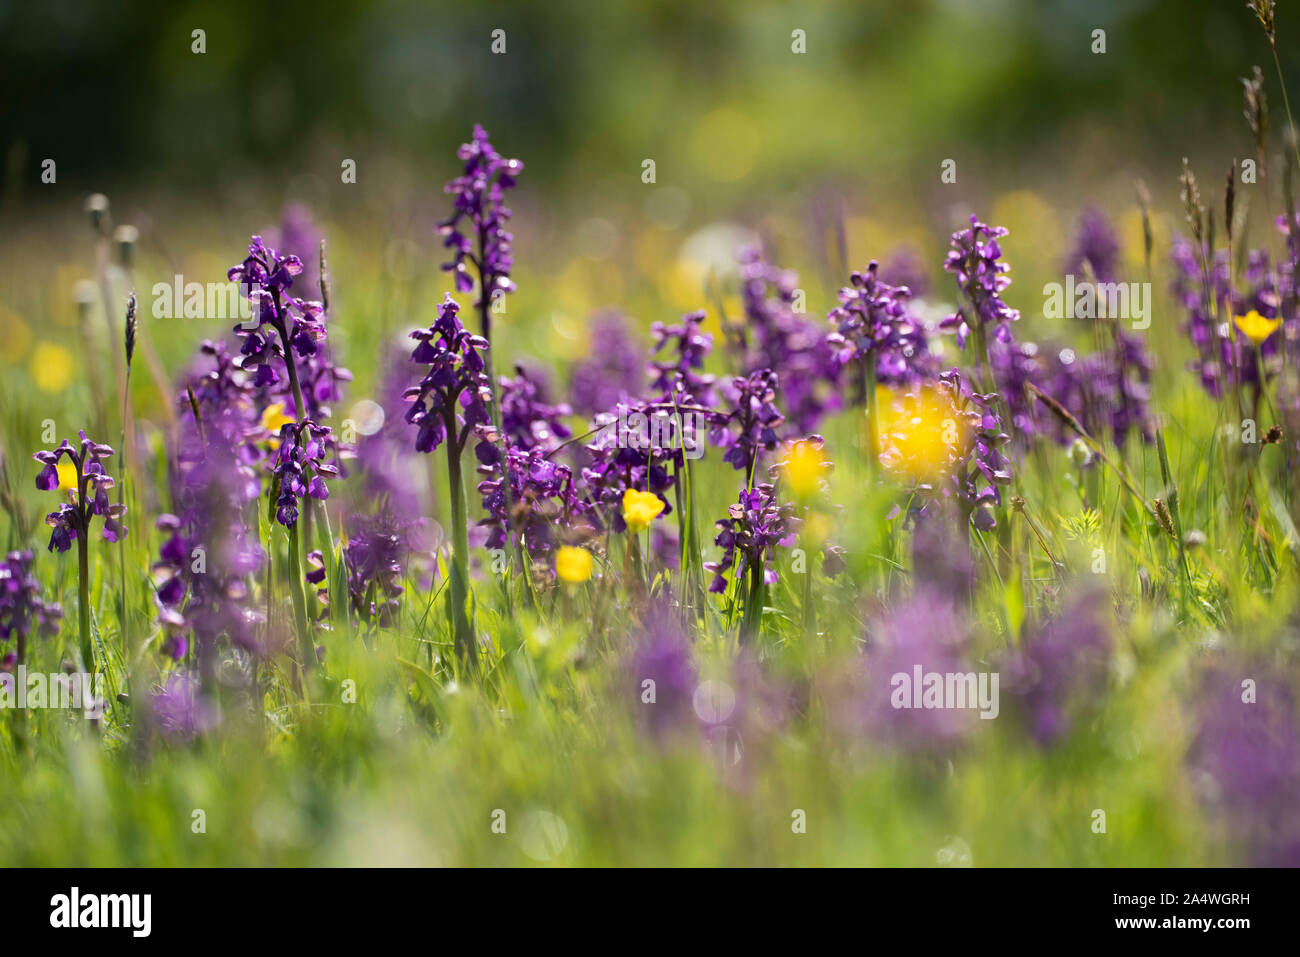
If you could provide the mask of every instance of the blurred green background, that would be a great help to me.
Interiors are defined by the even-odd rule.
[[[219,280],[253,233],[274,227],[288,202],[306,202],[329,239],[345,338],[349,315],[384,333],[410,328],[447,289],[434,227],[448,207],[441,185],[458,171],[454,148],[482,121],[500,151],[527,164],[514,196],[518,293],[509,307],[521,319],[512,348],[564,362],[585,352],[585,320],[598,308],[620,305],[641,325],[709,304],[704,288],[713,268],[724,293],[736,246],[750,236],[765,238],[772,259],[803,271],[810,313],[825,312],[847,271],[911,245],[930,272],[940,302],[952,294],[937,274],[948,235],[971,211],[1014,230],[1004,246],[1017,271],[1010,296],[1035,336],[1041,282],[1057,278],[1079,210],[1099,206],[1120,225],[1130,268],[1141,261],[1134,182],[1145,179],[1157,203],[1157,257],[1182,221],[1176,190],[1181,156],[1191,157],[1213,206],[1230,160],[1252,154],[1239,81],[1254,62],[1265,66],[1277,132],[1283,124],[1267,43],[1244,2],[931,0],[909,3],[556,3],[323,2],[296,9],[244,2],[111,4],[0,0],[0,156],[0,364],[32,370],[43,334],[75,327],[75,282],[92,274],[93,244],[81,206],[91,191],[110,195],[114,220],[140,229],[135,283]],[[189,323],[150,333],[173,369],[199,338],[224,334],[220,323]],[[1280,29],[1284,72],[1300,81],[1297,61],[1284,8]],[[39,390],[58,393],[61,377],[34,375]],[[939,181],[945,159],[956,160],[957,183]],[[41,162],[57,162],[57,182],[41,183]],[[340,181],[345,158],[357,163],[356,184]],[[656,183],[642,183],[643,160],[656,160]],[[792,53],[792,31],[805,31],[807,53]],[[1105,54],[1092,53],[1095,29],[1105,29]],[[490,51],[496,29],[505,30],[505,54]],[[191,52],[196,29],[204,30],[205,54]]]

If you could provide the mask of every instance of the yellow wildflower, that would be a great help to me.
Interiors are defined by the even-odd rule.
[[[593,557],[590,552],[580,547],[562,546],[557,550],[555,562],[557,576],[561,581],[571,584],[580,584],[589,580],[591,576],[593,567]]]
[[[34,350],[29,363],[29,371],[37,388],[46,393],[55,394],[63,391],[73,382],[76,369],[75,360],[71,352],[62,346],[42,341]]]
[[[1281,323],[1281,319],[1269,319],[1260,315],[1256,310],[1252,310],[1245,315],[1235,317],[1234,321],[1237,328],[1244,334],[1257,346],[1261,345],[1278,327]]]
[[[628,489],[623,496],[623,516],[630,532],[637,533],[647,528],[664,509],[666,503],[653,493]]]
[[[57,466],[57,470],[59,483],[58,487],[60,491],[68,490],[72,491],[76,491],[78,487],[76,469],[73,463],[65,458],[61,457]]]
[[[882,388],[877,391],[877,412],[880,460],[886,468],[919,481],[935,481],[947,470],[953,453],[964,448],[965,439],[963,423],[945,394],[930,388],[922,388],[915,394],[898,395]]]
[[[285,403],[272,403],[263,411],[260,422],[261,427],[270,433],[271,437],[268,443],[271,450],[279,447],[279,433],[282,425],[295,423],[296,419],[285,414]]]
[[[790,450],[782,470],[790,488],[797,497],[803,498],[817,492],[826,469],[827,460],[821,448],[812,442],[804,440],[795,443]]]

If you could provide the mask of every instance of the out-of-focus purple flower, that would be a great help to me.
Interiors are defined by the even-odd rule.
[[[929,293],[930,279],[928,267],[917,249],[911,245],[904,244],[896,247],[891,255],[880,267],[880,278],[882,282],[894,287],[906,287],[913,298],[921,299]]]
[[[976,393],[963,381],[956,369],[940,375],[941,383],[948,389],[951,403],[957,415],[966,421],[969,443],[959,450],[952,476],[952,484],[964,514],[977,529],[986,530],[996,527],[996,519],[993,507],[1001,505],[1001,488],[1012,481],[1011,462],[1002,450],[1010,438],[1004,431],[997,405],[998,395]]]
[[[312,216],[311,210],[304,203],[290,203],[285,206],[278,229],[267,232],[267,242],[287,255],[297,256],[302,264],[302,270],[297,281],[301,289],[309,291],[319,289],[319,267],[322,233]]]
[[[1104,409],[1109,412],[1109,426],[1117,444],[1122,446],[1130,432],[1135,432],[1148,440],[1155,436],[1155,419],[1150,407],[1151,377],[1155,362],[1141,336],[1131,335],[1116,326],[1112,329],[1115,347],[1109,352],[1103,354],[1103,374],[1099,379],[1105,400]]]
[[[775,487],[768,483],[761,483],[750,489],[742,489],[737,503],[728,508],[728,518],[719,520],[715,523],[719,531],[714,544],[724,549],[721,561],[704,563],[704,568],[715,575],[708,589],[713,593],[724,593],[727,587],[726,573],[731,572],[740,577],[756,569],[761,570],[763,583],[770,585],[779,581],[779,574],[772,564],[776,547],[792,547],[803,521],[796,517],[794,504],[777,502]]]
[[[748,476],[753,473],[760,450],[772,451],[777,445],[777,429],[786,421],[774,403],[778,386],[778,377],[771,369],[762,369],[746,377],[737,377],[728,381],[723,389],[725,397],[732,408],[726,418],[717,422],[710,431],[710,439],[716,445],[727,450],[723,460]]]
[[[304,496],[323,501],[330,496],[325,477],[339,474],[337,467],[326,461],[327,442],[332,430],[308,420],[301,423],[289,423],[281,426],[280,441],[273,466],[273,473],[278,489],[276,508],[276,520],[287,528],[295,527],[299,516],[299,499]]]
[[[53,529],[48,550],[62,552],[68,550],[73,540],[88,533],[93,516],[101,516],[104,521],[102,532],[104,538],[111,542],[118,542],[127,535],[127,528],[119,521],[128,509],[120,503],[110,503],[108,492],[115,487],[115,481],[104,469],[102,460],[114,455],[114,450],[110,446],[93,442],[81,430],[79,451],[66,440],[54,450],[42,450],[32,456],[43,467],[36,479],[36,487],[44,492],[59,489],[58,460],[65,455],[75,467],[76,488],[68,490],[68,501],[46,516],[45,524]]]
[[[155,525],[164,540],[152,572],[160,623],[164,631],[163,652],[179,661],[195,646],[204,668],[210,668],[218,644],[223,641],[246,651],[262,651],[257,632],[265,619],[254,606],[249,581],[264,565],[267,557],[257,537],[255,512],[261,492],[260,472],[267,467],[263,436],[247,375],[234,365],[223,343],[204,342],[199,354],[212,362],[210,370],[196,369],[190,378],[197,418],[184,389],[175,448],[168,461],[172,512],[161,515]]]
[[[653,557],[653,566],[670,571],[677,571],[680,566],[681,548],[679,535],[672,527],[662,523],[655,523],[651,529],[651,539],[650,550]]]
[[[1293,681],[1278,673],[1276,664],[1256,663],[1250,666],[1221,663],[1206,670],[1199,693],[1199,728],[1187,759],[1199,776],[1203,799],[1222,825],[1228,843],[1254,867],[1300,866],[1300,824],[1294,811],[1294,795],[1300,792],[1300,721],[1297,711]],[[1247,693],[1246,679],[1252,681],[1253,697]]]
[[[994,378],[1007,405],[1010,431],[1013,437],[1026,447],[1036,436],[1047,434],[1066,442],[1066,429],[1035,398],[1028,386],[1034,386],[1053,398],[1083,422],[1082,411],[1082,378],[1077,374],[1082,366],[1072,350],[1061,350],[1054,354],[1048,346],[1014,340],[1004,342],[995,341],[989,345],[989,359]]]
[[[699,681],[690,642],[677,621],[664,610],[651,611],[651,619],[635,636],[632,653],[627,665],[630,691],[643,727],[654,737],[662,739],[673,731],[687,728],[693,725],[693,696]]]
[[[607,411],[620,402],[626,402],[638,396],[644,383],[646,360],[644,348],[633,338],[623,314],[611,311],[593,318],[590,330],[591,351],[588,357],[574,364],[571,375],[570,396],[573,409],[580,414],[591,415]]]
[[[404,395],[411,403],[405,417],[407,422],[419,426],[415,447],[418,452],[426,453],[437,449],[452,431],[460,430],[453,438],[459,449],[476,427],[490,422],[489,407],[492,393],[484,356],[488,344],[486,340],[467,331],[458,317],[459,306],[448,294],[440,308],[439,318],[426,330],[417,330],[409,335],[419,343],[412,353],[412,362],[431,367],[418,386],[408,389]]]
[[[408,424],[403,420],[409,406],[404,396],[411,375],[410,357],[406,349],[393,345],[386,354],[376,402],[383,412],[383,423],[376,429],[358,437],[355,457],[356,480],[349,483],[350,511],[359,512],[387,509],[400,517],[419,516],[428,506],[430,492],[428,474],[424,461],[411,445]],[[418,525],[420,520],[412,520],[411,527]]]
[[[1285,316],[1281,308],[1294,274],[1290,268],[1273,269],[1267,251],[1258,249],[1247,252],[1246,268],[1234,288],[1231,264],[1226,250],[1220,250],[1210,258],[1192,240],[1175,239],[1170,253],[1176,268],[1171,287],[1174,296],[1185,312],[1184,329],[1199,353],[1190,366],[1196,372],[1206,393],[1217,399],[1239,387],[1258,388],[1261,367],[1267,379],[1276,373],[1280,365],[1282,339],[1293,343],[1300,338],[1300,316]],[[1253,310],[1268,319],[1284,318],[1283,334],[1271,336],[1260,345],[1258,363],[1255,346],[1243,335],[1234,333],[1233,319]]]
[[[1087,209],[1081,214],[1072,246],[1063,263],[1063,273],[1083,278],[1084,263],[1087,263],[1093,277],[1100,282],[1112,282],[1118,278],[1120,244],[1114,229],[1104,214],[1098,209]]]
[[[160,730],[165,737],[179,743],[187,742],[215,726],[220,720],[214,705],[207,701],[200,692],[198,682],[187,673],[179,672],[170,676],[163,687],[150,695],[149,712],[151,723]]]
[[[993,372],[1009,411],[1012,435],[1026,442],[1042,434],[1068,446],[1077,435],[1040,404],[1028,387],[1032,385],[1067,409],[1094,437],[1109,432],[1120,446],[1131,431],[1148,437],[1154,434],[1154,420],[1150,405],[1150,380],[1153,362],[1141,338],[1111,327],[1112,349],[1080,355],[1073,349],[1012,340],[990,344],[989,356]]]
[[[1010,232],[1005,228],[987,226],[971,215],[971,226],[952,235],[951,249],[944,264],[944,269],[955,275],[961,292],[966,300],[953,315],[942,321],[940,328],[955,330],[959,347],[963,348],[975,328],[993,332],[992,338],[1005,342],[1011,337],[1010,324],[1019,319],[1019,312],[1005,304],[1000,295],[1011,283],[1008,264],[1000,260],[1002,250],[998,240]]]
[[[573,434],[563,422],[563,417],[572,414],[572,410],[567,403],[552,404],[548,402],[546,385],[534,374],[530,375],[523,366],[516,366],[516,378],[500,377],[501,427],[509,443],[526,451],[538,446],[548,452]]]
[[[57,623],[62,617],[62,607],[57,603],[43,601],[40,583],[31,571],[33,556],[32,551],[12,551],[0,563],[0,641],[8,641],[12,635],[18,638],[20,646],[33,631],[43,636],[53,635],[57,629]]]
[[[933,371],[926,333],[920,319],[909,312],[907,306],[911,294],[908,288],[888,285],[878,278],[879,264],[873,260],[865,272],[854,272],[850,278],[850,285],[839,290],[840,305],[830,311],[827,318],[837,328],[827,337],[841,365],[859,364],[863,370],[874,371],[877,384],[906,385]]]
[[[445,192],[453,196],[454,210],[453,215],[438,226],[453,257],[442,269],[454,273],[457,292],[467,293],[473,290],[473,280],[467,268],[467,261],[475,265],[482,282],[480,293],[482,300],[491,301],[496,293],[506,294],[514,292],[516,287],[510,277],[513,264],[512,235],[507,228],[512,211],[504,203],[505,193],[516,185],[516,179],[524,166],[519,160],[504,158],[495,151],[483,126],[475,124],[470,142],[459,147],[458,158],[465,163],[464,173],[445,184]]]
[[[400,608],[400,597],[403,591],[402,579],[407,553],[402,524],[390,511],[385,509],[372,516],[355,516],[348,532],[348,541],[343,552],[348,579],[349,594],[353,611],[365,620],[375,622],[383,627],[392,625]]]
[[[976,572],[964,530],[959,533],[938,503],[931,503],[912,515],[913,529],[912,545],[913,549],[912,573],[915,588],[949,596],[955,601],[963,604],[976,580]]]
[[[739,253],[740,290],[747,323],[740,330],[745,375],[768,368],[777,374],[782,405],[794,430],[801,435],[815,431],[826,414],[839,408],[840,401],[836,391],[840,375],[840,367],[822,325],[794,311],[798,293],[798,275],[768,263],[760,245],[743,248]]]
[[[705,358],[712,352],[713,336],[700,330],[707,313],[702,310],[683,315],[681,323],[672,326],[657,321],[650,327],[656,356],[669,346],[675,354],[662,359],[656,358],[649,363],[647,370],[651,377],[651,391],[664,402],[709,407],[716,405],[717,399],[714,389],[714,376],[702,372]]]
[[[1083,588],[1072,595],[1053,619],[1024,637],[1019,651],[1013,654],[1005,669],[1004,685],[1020,703],[1030,734],[1040,746],[1047,747],[1057,744],[1070,735],[1085,712],[1103,698],[1108,677],[1112,640],[1107,611],[1110,603],[1109,595],[1097,588]]]
[[[964,708],[925,706],[926,675],[965,675],[974,671],[969,662],[969,627],[966,614],[959,612],[952,596],[924,586],[869,623],[868,645],[860,667],[867,690],[860,694],[858,708],[849,707],[845,716],[851,725],[871,731],[877,740],[903,750],[937,753],[950,751],[979,724],[978,709],[973,703]],[[991,692],[991,675],[985,680]],[[918,672],[922,686],[917,687]]]

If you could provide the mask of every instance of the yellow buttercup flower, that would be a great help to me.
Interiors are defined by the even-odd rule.
[[[62,346],[42,341],[34,350],[29,363],[29,371],[36,386],[43,392],[53,394],[61,392],[72,383],[76,369],[75,360],[71,352]]]
[[[296,419],[285,414],[285,408],[284,403],[272,403],[263,411],[260,422],[261,427],[272,434],[268,444],[271,449],[276,449],[279,445],[278,436],[282,425],[295,423]]]
[[[593,557],[590,552],[580,547],[562,546],[557,550],[555,563],[557,576],[561,581],[571,584],[580,584],[589,580],[591,576],[593,567]]]
[[[623,516],[630,532],[637,533],[647,528],[664,509],[665,503],[655,494],[628,488],[623,497]]]
[[[73,463],[69,461],[65,458],[61,457],[57,466],[57,470],[59,483],[58,487],[60,491],[68,490],[76,491],[78,487],[76,469]]]
[[[782,471],[791,489],[797,497],[805,498],[818,490],[826,468],[827,460],[821,448],[809,441],[799,441],[793,445],[785,462]]]
[[[945,394],[930,388],[922,388],[915,394],[897,394],[881,386],[877,391],[877,421],[880,461],[889,470],[919,481],[934,481],[946,472],[953,452],[964,447],[966,440],[964,424]]]
[[[1235,317],[1234,322],[1237,328],[1244,334],[1257,346],[1261,345],[1281,324],[1281,319],[1269,319],[1260,315],[1257,310],[1252,310],[1245,315]]]

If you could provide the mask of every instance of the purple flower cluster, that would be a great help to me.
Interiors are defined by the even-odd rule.
[[[573,469],[567,465],[551,461],[542,447],[535,446],[529,449],[513,445],[507,446],[504,456],[498,447],[483,441],[475,449],[480,462],[479,472],[487,476],[477,485],[487,517],[480,524],[490,529],[486,543],[487,548],[503,548],[508,540],[508,530],[513,528],[535,557],[545,555],[555,546],[557,528],[576,536],[591,508],[576,487]],[[506,474],[510,483],[507,498]]]
[[[47,514],[45,524],[53,529],[48,547],[50,551],[66,552],[75,539],[88,534],[94,515],[103,517],[103,537],[112,543],[126,537],[127,529],[119,522],[127,507],[119,503],[110,503],[108,493],[115,485],[114,479],[105,471],[102,460],[113,455],[114,451],[110,446],[93,442],[81,430],[79,451],[66,440],[54,450],[41,450],[32,457],[43,466],[36,479],[36,488],[45,492],[59,488],[58,460],[65,455],[75,467],[76,489],[69,489],[69,502],[61,504],[57,511]]]
[[[893,385],[908,385],[934,370],[926,334],[920,319],[909,312],[907,305],[911,294],[909,288],[892,286],[879,279],[879,263],[872,261],[865,272],[852,272],[849,285],[838,292],[840,305],[831,310],[827,317],[836,328],[827,338],[840,365],[863,364],[865,371],[874,371],[876,383]]]
[[[405,417],[407,422],[418,426],[415,450],[426,453],[437,449],[459,423],[462,431],[452,437],[459,448],[475,427],[490,422],[489,408],[492,394],[483,352],[489,346],[486,340],[467,331],[458,317],[459,305],[448,294],[440,308],[439,318],[426,330],[417,330],[409,335],[419,343],[412,353],[412,362],[431,367],[418,386],[406,390],[405,396],[411,403]]]
[[[1269,376],[1280,362],[1281,338],[1300,336],[1295,317],[1291,317],[1282,333],[1266,339],[1259,349],[1261,363],[1256,363],[1254,344],[1237,332],[1234,337],[1233,318],[1253,310],[1270,319],[1278,317],[1294,271],[1289,268],[1273,270],[1266,250],[1249,250],[1245,269],[1235,289],[1227,250],[1220,250],[1210,258],[1192,241],[1176,238],[1170,254],[1176,269],[1171,291],[1185,312],[1184,329],[1198,352],[1191,365],[1207,394],[1216,399],[1240,386],[1258,386],[1260,365]]]
[[[265,245],[261,236],[254,236],[248,250],[249,254],[242,263],[230,268],[227,278],[243,286],[244,294],[254,308],[254,320],[235,326],[235,332],[243,339],[241,368],[255,371],[254,384],[261,389],[282,383],[277,366],[292,362],[294,355],[304,360],[314,356],[326,336],[321,303],[293,297],[289,292],[294,280],[304,269],[298,256],[286,255]]]
[[[1080,356],[1072,349],[1012,340],[990,345],[989,356],[993,372],[1009,411],[1012,434],[1026,442],[1042,434],[1068,446],[1078,436],[1043,406],[1028,388],[1031,384],[1066,408],[1094,437],[1108,432],[1121,447],[1131,431],[1148,437],[1154,434],[1154,420],[1150,405],[1150,382],[1153,364],[1143,340],[1112,326],[1113,349]]]
[[[803,521],[796,517],[794,504],[777,502],[775,486],[762,482],[751,489],[742,489],[737,503],[728,508],[728,518],[719,520],[715,523],[719,531],[714,543],[724,550],[721,561],[704,563],[704,567],[715,575],[708,589],[714,593],[724,593],[727,587],[726,573],[730,571],[739,576],[758,568],[763,568],[763,581],[770,585],[779,581],[779,574],[769,561],[765,567],[764,562],[774,558],[776,546],[792,547]]]
[[[511,212],[504,202],[505,192],[513,188],[524,166],[519,160],[503,158],[494,149],[485,130],[476,123],[470,142],[462,145],[458,152],[459,159],[464,162],[464,173],[445,184],[445,192],[454,197],[454,214],[438,225],[446,246],[453,254],[453,259],[442,266],[444,270],[453,272],[457,290],[464,294],[473,290],[473,280],[467,268],[467,261],[474,264],[481,280],[480,296],[483,301],[491,301],[496,293],[509,294],[516,288],[509,276],[513,265],[512,236],[507,227]]]
[[[164,686],[150,694],[148,708],[149,722],[167,738],[179,743],[187,742],[218,724],[219,715],[214,704],[203,695],[197,681],[189,674],[178,672],[169,676]]]
[[[226,342],[205,340],[200,345],[195,361],[184,379],[189,387],[178,390],[175,404],[180,418],[188,418],[193,414],[190,405],[190,393],[199,407],[200,416],[205,423],[221,418],[234,417],[245,423],[255,424],[258,414],[253,387],[249,375],[243,371],[237,358],[230,353]]]
[[[681,323],[672,325],[656,322],[650,327],[656,356],[667,348],[676,354],[654,359],[648,365],[651,392],[661,398],[663,402],[711,407],[718,403],[714,388],[714,376],[703,372],[705,358],[712,352],[713,336],[701,331],[700,327],[708,314],[701,310],[683,315]]]
[[[801,435],[815,431],[825,415],[841,407],[835,390],[840,374],[839,365],[821,324],[795,312],[798,278],[793,271],[780,269],[766,261],[761,245],[743,248],[739,253],[740,292],[747,323],[740,331],[744,370],[747,375],[766,369],[776,373],[780,387],[781,403],[793,428]]]
[[[245,526],[234,492],[222,479],[190,475],[180,494],[181,515],[165,513],[156,521],[156,528],[166,538],[153,569],[160,620],[165,634],[162,650],[176,661],[186,657],[192,637],[202,653],[208,653],[223,638],[243,650],[260,651],[257,630],[265,618],[252,607],[249,579],[266,563],[266,553]]]
[[[516,366],[516,378],[500,377],[501,426],[507,440],[512,445],[525,450],[540,447],[549,451],[573,434],[563,422],[563,418],[573,413],[568,403],[551,404],[547,400],[547,388],[535,373],[530,375],[522,366]]]
[[[995,339],[1005,342],[1011,338],[1010,324],[1019,319],[1019,312],[1006,304],[1000,295],[1011,283],[1008,264],[1000,260],[1002,250],[998,240],[1010,232],[1005,228],[987,226],[971,215],[971,227],[952,234],[951,249],[944,263],[944,269],[955,275],[965,301],[955,313],[940,324],[941,329],[955,329],[959,347],[964,349],[967,339],[976,330],[991,330]]]
[[[959,453],[952,476],[952,485],[963,512],[977,529],[987,530],[996,526],[994,506],[1001,506],[1001,488],[1011,483],[1011,461],[1001,450],[1009,441],[1009,436],[1004,432],[997,406],[998,395],[994,393],[980,394],[970,389],[956,370],[940,374],[941,384],[947,389],[950,401],[957,415],[966,421],[969,443]]]
[[[641,441],[639,434],[634,441],[619,435],[621,424],[642,419],[648,422],[652,416],[671,416],[674,411],[673,407],[652,402],[633,405],[620,403],[617,407],[596,417],[597,435],[583,449],[587,459],[579,471],[581,484],[601,526],[622,533],[626,528],[622,513],[623,495],[628,490],[649,491],[659,495],[666,505],[663,514],[671,514],[672,507],[665,494],[676,482],[671,466],[680,465],[684,455],[681,448]],[[694,436],[694,441],[700,441],[702,436]]]
[[[895,248],[892,254],[881,266],[880,277],[883,282],[895,287],[907,287],[912,297],[919,298],[924,297],[929,291],[930,280],[925,262],[916,248],[911,245],[904,244]]]
[[[273,464],[274,487],[278,489],[276,505],[276,519],[282,525],[289,528],[295,527],[299,516],[299,501],[303,495],[322,502],[330,496],[324,476],[338,475],[338,468],[326,460],[331,429],[308,420],[299,424],[287,423],[281,427],[280,442]]]
[[[383,627],[392,625],[400,608],[400,597],[403,592],[402,579],[407,551],[402,525],[390,510],[382,510],[373,516],[356,516],[343,553],[347,576],[349,596],[353,611],[364,620],[374,622]]]
[[[31,571],[33,556],[32,551],[12,551],[0,563],[0,641],[8,641],[11,636],[17,636],[21,645],[33,631],[45,636],[53,635],[63,614],[60,604],[43,601],[41,585]]]
[[[727,450],[723,460],[748,476],[753,473],[760,450],[772,451],[778,445],[777,430],[786,420],[774,404],[778,387],[778,377],[771,369],[762,369],[746,377],[736,377],[728,381],[723,388],[724,396],[731,407],[730,412],[717,420],[710,432],[710,439],[716,445]]]

